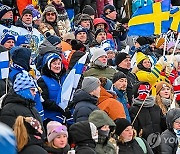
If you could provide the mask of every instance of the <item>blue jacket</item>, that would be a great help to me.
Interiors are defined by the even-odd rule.
[[[117,90],[114,86],[113,89],[116,93],[118,97],[117,96],[117,100],[121,103],[122,103],[123,106],[125,111],[126,117],[127,120],[131,122],[131,120],[127,106],[128,102],[127,104],[126,93],[127,92],[123,91]]]

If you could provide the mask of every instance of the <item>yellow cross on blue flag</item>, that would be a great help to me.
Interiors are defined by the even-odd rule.
[[[158,2],[151,4],[153,5],[148,5],[144,7],[138,9],[133,15],[128,24],[129,28],[128,36],[129,35],[134,35],[145,36],[149,36],[155,34],[159,34],[167,32],[169,27],[169,23],[170,7],[170,0],[162,0],[162,2]]]
[[[175,6],[171,8],[170,13],[170,24],[171,22],[170,29],[171,29],[175,31],[176,31],[180,32],[180,7]]]

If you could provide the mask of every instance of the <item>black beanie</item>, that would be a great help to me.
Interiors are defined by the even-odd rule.
[[[85,7],[84,5],[84,9],[82,11],[83,14],[87,14],[91,16],[91,15],[95,15],[95,11],[90,5],[86,5]]]
[[[131,58],[130,57],[127,53],[123,52],[120,52],[117,56],[116,54],[115,60],[115,64],[118,65],[125,59],[127,58]]]
[[[121,23],[124,24],[129,22],[129,18],[122,18]]]
[[[144,37],[141,37],[137,38],[136,42],[137,42],[142,46],[148,44],[149,44],[149,42],[148,38]]]
[[[103,29],[98,28],[95,33],[95,39],[100,32],[105,32],[107,35],[107,32]]]
[[[114,83],[120,79],[123,78],[127,78],[127,76],[122,72],[118,72],[114,74],[112,81]]]
[[[130,122],[126,119],[122,118],[118,118],[120,119],[116,119],[115,122],[116,126],[115,133],[116,135],[120,136],[123,131],[129,126],[132,126]]]
[[[48,41],[54,46],[59,45],[57,44],[61,43],[61,38],[57,36],[53,35],[52,35],[49,33],[47,33],[46,36]]]
[[[29,14],[33,15],[31,10],[29,9],[24,9],[22,13],[22,18],[25,14]]]

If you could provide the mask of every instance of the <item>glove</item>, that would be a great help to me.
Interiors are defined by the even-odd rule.
[[[178,67],[175,65],[177,65],[177,61],[175,56],[171,55],[170,55],[168,56],[167,57],[167,63],[165,71],[167,76],[169,76],[173,69]]]
[[[164,69],[167,65],[167,57],[165,56],[164,56],[160,57],[160,58],[157,62],[157,64],[160,64],[163,68]]]

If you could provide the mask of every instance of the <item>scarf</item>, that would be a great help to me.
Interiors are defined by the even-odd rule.
[[[143,107],[153,107],[155,103],[155,98],[153,96],[149,96],[147,97],[146,97]],[[133,105],[141,106],[143,102],[144,101],[137,98],[135,99],[134,100],[134,104]]]

